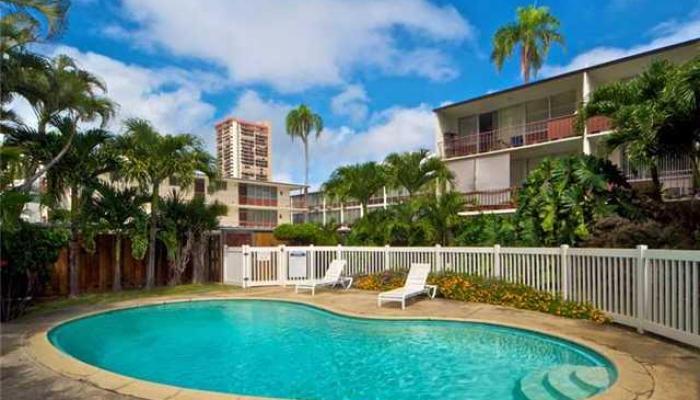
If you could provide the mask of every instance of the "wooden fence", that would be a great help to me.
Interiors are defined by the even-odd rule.
[[[114,271],[113,264],[114,242],[115,238],[111,235],[103,235],[96,238],[95,251],[91,253],[81,247],[78,257],[78,285],[80,293],[88,293],[111,291]],[[122,240],[122,285],[123,289],[140,288],[145,285],[147,258],[148,254],[141,260],[135,259],[131,253],[131,245],[129,240]],[[69,270],[68,251],[66,247],[61,253],[51,272],[51,278],[40,295],[46,297],[67,295],[69,291]],[[209,280],[215,282],[222,281],[221,248],[221,236],[217,233],[210,236],[209,247],[205,260],[209,275]],[[164,246],[159,242],[156,248],[155,282],[157,286],[163,286],[167,284],[169,276],[169,268]],[[192,268],[190,264],[182,276],[182,283],[191,282]]]

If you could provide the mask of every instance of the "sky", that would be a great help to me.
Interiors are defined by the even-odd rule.
[[[273,180],[303,182],[303,148],[299,141],[294,142],[285,134],[284,119],[287,111],[304,102],[322,116],[326,126],[320,137],[310,142],[310,184],[316,188],[340,165],[371,160],[381,161],[388,153],[422,148],[434,149],[435,118],[431,109],[446,104],[521,84],[516,57],[499,72],[489,60],[492,36],[498,27],[512,21],[517,7],[529,3],[512,1],[368,0],[73,0],[66,34],[40,50],[51,55],[66,54],[107,82],[108,95],[121,105],[111,128],[119,132],[123,118],[138,117],[149,119],[163,133],[191,133],[199,136],[214,155],[214,124],[228,116],[273,123]],[[559,18],[566,45],[552,49],[538,79],[642,51],[700,37],[700,0],[688,1],[625,0],[589,1],[538,2]]]

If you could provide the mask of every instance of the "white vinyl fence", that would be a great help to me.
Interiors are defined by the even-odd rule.
[[[347,260],[345,274],[354,276],[378,273],[389,270],[407,270],[412,263],[430,263],[434,273],[447,272],[466,273],[524,284],[540,290],[561,294],[564,298],[579,302],[588,302],[608,313],[616,322],[635,327],[641,332],[650,331],[700,348],[700,251],[666,250],[655,250],[642,246],[632,249],[572,248],[565,246],[549,248],[524,248],[496,247],[356,247],[332,246],[226,247],[224,262],[224,283],[247,287],[273,285],[292,285],[295,281],[321,279],[331,261],[336,258]]]

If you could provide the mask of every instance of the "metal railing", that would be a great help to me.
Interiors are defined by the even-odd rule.
[[[392,270],[406,271],[412,263],[429,263],[433,273],[451,272],[472,274],[530,286],[536,289],[561,295],[565,299],[592,304],[609,314],[616,322],[635,327],[641,332],[650,331],[700,348],[700,251],[668,250],[653,250],[641,245],[633,249],[571,248],[567,246],[544,248],[514,248],[496,246],[490,247],[345,247],[341,246],[269,247],[227,247],[225,251],[224,283],[248,287],[270,285],[289,285],[301,280],[314,280],[322,278],[332,259],[343,259],[348,261],[344,274],[354,276],[371,274]]]
[[[466,192],[462,194],[466,202],[465,208],[470,211],[475,210],[490,210],[509,209],[516,208],[516,200],[517,188],[513,187],[514,188],[509,188],[493,190]]]
[[[443,136],[442,151],[445,158],[449,158],[489,152],[503,149],[519,147],[571,137],[578,136],[574,124],[575,115],[571,114],[521,125],[509,126],[463,136],[453,132],[446,132]],[[611,129],[610,120],[605,117],[593,117],[586,122],[589,133],[599,133]]]

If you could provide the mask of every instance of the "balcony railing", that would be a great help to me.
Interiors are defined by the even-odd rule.
[[[691,159],[687,156],[667,156],[660,159],[657,166],[659,180],[663,186],[664,194],[665,198],[682,198],[697,195],[692,183],[693,175],[693,167]],[[623,156],[622,165],[622,171],[628,181],[634,185],[642,185],[647,184],[652,180],[650,169],[648,165],[643,165],[635,166],[630,163],[627,157]]]
[[[266,228],[273,228],[277,226],[277,225],[276,221],[255,221],[243,220],[239,220],[239,226],[244,227]]]
[[[462,194],[466,202],[466,207],[467,211],[499,210],[516,208],[516,198],[517,188],[507,188],[503,189],[468,192]]]
[[[244,196],[239,196],[239,203],[242,205],[266,206],[272,207],[276,207],[278,203],[276,199],[267,199],[255,198]]]
[[[575,114],[558,117],[526,124],[499,128],[489,131],[472,134],[460,137],[456,133],[448,132],[444,134],[443,150],[445,158],[449,158],[489,152],[503,149],[512,148],[551,141],[578,135],[574,127]],[[593,117],[586,122],[589,133],[596,133],[609,130],[611,125],[606,117]]]

